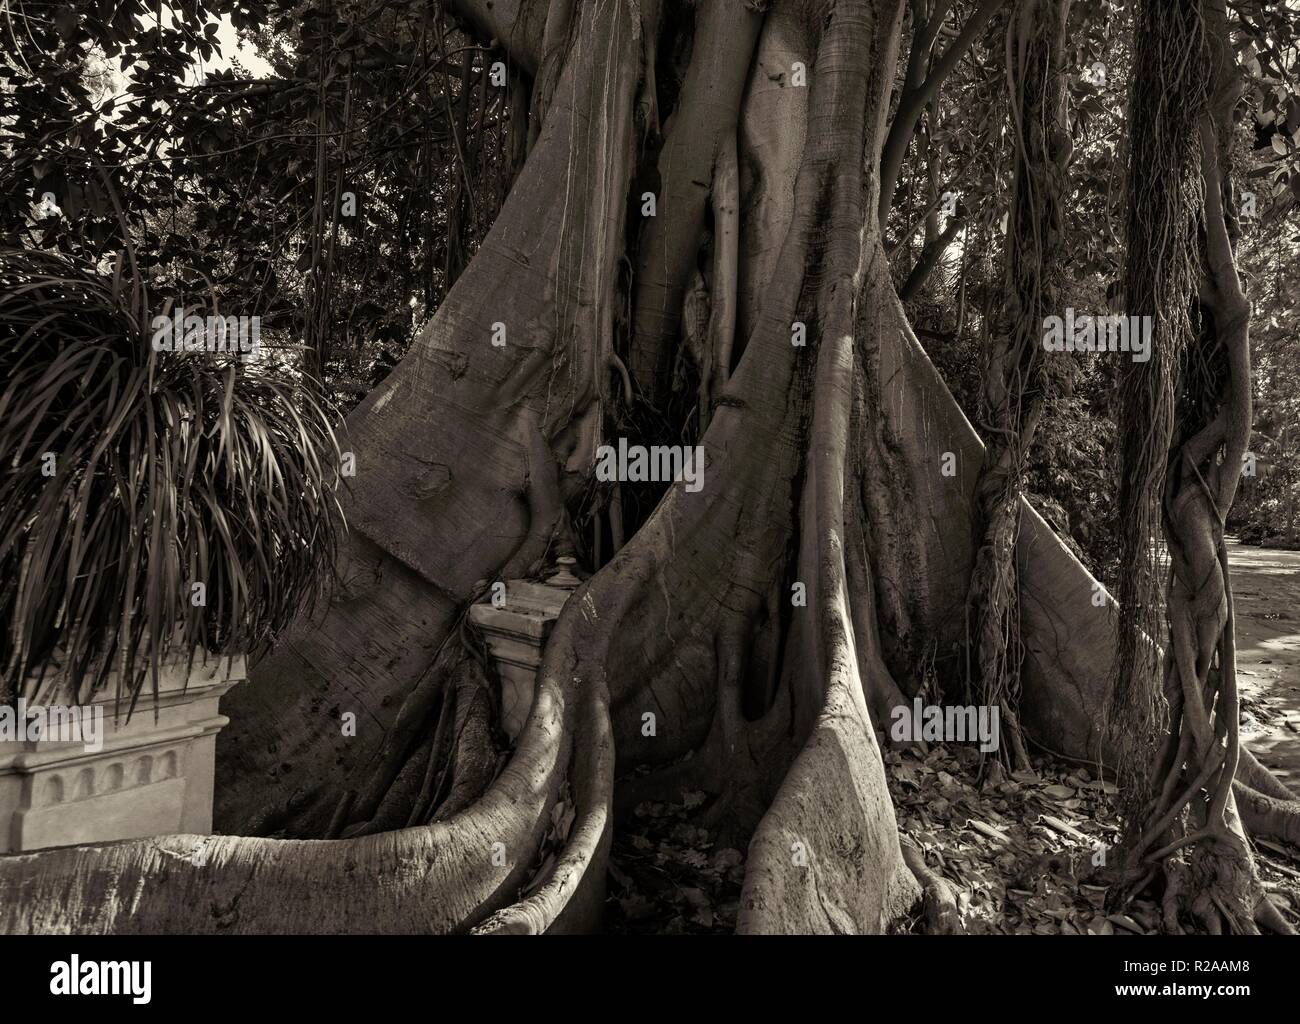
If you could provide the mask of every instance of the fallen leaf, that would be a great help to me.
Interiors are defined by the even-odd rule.
[[[1121,913],[1108,915],[1107,921],[1120,926],[1136,934],[1145,934],[1140,925],[1129,916]]]

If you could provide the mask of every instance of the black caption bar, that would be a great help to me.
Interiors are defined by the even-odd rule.
[[[834,987],[836,977],[897,985],[923,985],[927,1007],[969,1008],[993,982],[1014,1002],[1042,998],[1041,1006],[1179,1006],[1201,1003],[1225,1010],[1290,994],[1295,947],[1278,938],[1058,937],[1051,944],[1034,937],[780,937],[741,942],[701,938],[592,937],[560,939],[441,937],[39,937],[0,938],[0,973],[8,1007],[58,1007],[94,1011],[109,1004],[126,1015],[196,1008],[215,1011],[259,1008],[347,1012],[415,999],[448,1006],[485,998],[554,1002],[654,991],[656,1000],[687,999],[696,1009],[713,998],[733,1011],[748,1000],[771,1011],[769,1000],[788,993],[792,1000],[816,996],[805,984]]]

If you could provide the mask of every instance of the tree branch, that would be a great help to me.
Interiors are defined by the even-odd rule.
[[[449,0],[448,10],[458,20],[486,40],[494,40],[511,58],[531,75],[535,75],[541,63],[544,30],[549,4],[544,0]]]
[[[964,224],[964,218],[960,215],[949,218],[943,231],[934,239],[923,247],[917,262],[909,274],[898,295],[903,302],[912,298],[928,278],[940,261],[950,244]]]
[[[879,222],[883,231],[893,200],[893,195],[906,153],[921,113],[985,27],[1003,4],[1005,0],[983,0],[953,42],[920,83],[905,85],[883,149],[881,165],[879,208]],[[914,36],[913,53],[909,58],[909,77],[912,70],[912,62],[923,58],[936,19],[932,20]],[[941,3],[935,18],[944,12],[945,4]],[[922,48],[918,56],[918,46]]]

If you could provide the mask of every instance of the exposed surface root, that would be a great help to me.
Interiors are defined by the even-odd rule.
[[[922,907],[925,920],[925,931],[930,934],[961,934],[965,931],[955,894],[949,883],[929,867],[920,848],[908,836],[902,836],[901,847],[904,861],[922,888]]]

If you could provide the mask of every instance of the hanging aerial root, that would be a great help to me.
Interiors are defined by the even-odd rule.
[[[1164,728],[1159,658],[1147,638],[1165,634],[1163,589],[1165,574],[1157,559],[1166,464],[1174,430],[1175,396],[1182,356],[1196,331],[1189,315],[1196,277],[1195,216],[1201,202],[1197,125],[1206,97],[1204,62],[1187,58],[1202,48],[1202,21],[1194,6],[1147,3],[1140,7],[1135,59],[1138,79],[1133,90],[1133,143],[1128,232],[1131,242],[1125,282],[1128,310],[1153,317],[1151,357],[1146,363],[1126,362],[1121,383],[1120,428],[1122,467],[1119,498],[1122,527],[1119,602],[1123,610],[1107,711],[1107,734],[1120,780],[1122,812],[1131,831],[1151,794],[1150,766]]]
[[[690,61],[674,113],[665,124],[665,139],[658,166],[660,182],[656,216],[647,218],[640,241],[628,365],[634,380],[652,403],[663,406],[669,384],[673,351],[684,295],[697,259],[712,182],[728,169],[724,153],[734,145],[737,123],[751,58],[763,19],[762,13],[741,0],[703,0],[698,6]]]

